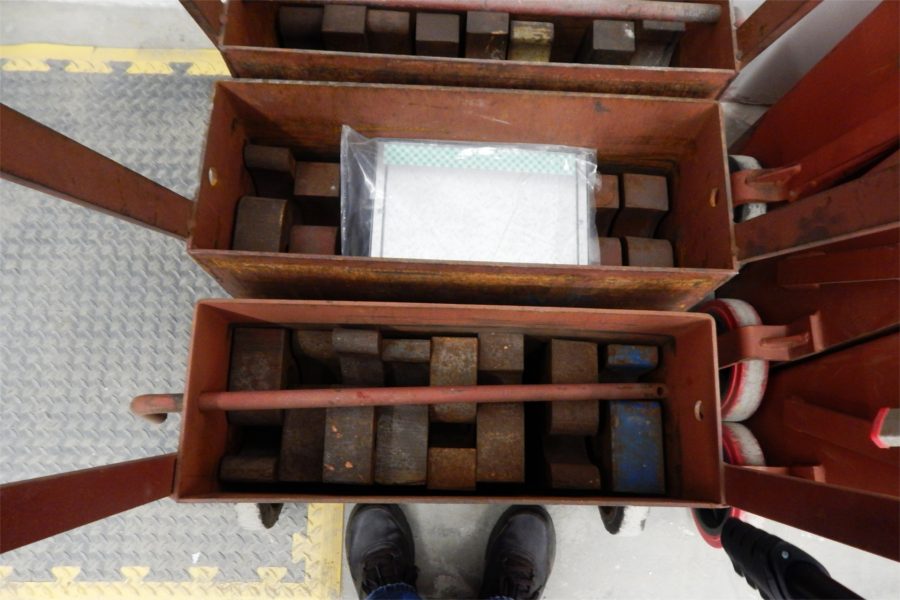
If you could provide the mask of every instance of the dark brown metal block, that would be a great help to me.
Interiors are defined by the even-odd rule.
[[[329,4],[324,7],[322,34],[325,50],[348,52],[368,52],[368,47],[366,32],[366,6],[338,5]]]
[[[339,360],[332,343],[332,332],[319,330],[295,330],[292,335],[292,346],[295,358],[298,360],[301,380],[302,384],[320,384],[338,381],[340,376]]]
[[[512,21],[510,25],[510,36],[508,52],[508,60],[538,62],[549,62],[553,44],[554,34],[554,27],[553,23],[522,21]]]
[[[296,163],[290,148],[251,144],[244,145],[243,157],[245,167],[249,169],[257,169],[285,173],[293,175],[296,168]]]
[[[416,17],[416,55],[452,57],[459,57],[460,25],[459,15],[439,13],[419,13]]]
[[[232,249],[237,250],[259,252],[284,252],[287,248],[289,231],[291,226],[290,206],[287,200],[249,196],[244,196],[239,201],[235,220]]]
[[[288,249],[289,253],[327,255],[334,255],[337,251],[338,227],[303,225],[296,225],[291,228]]]
[[[666,176],[627,173],[622,175],[622,207],[615,219],[612,226],[611,235],[615,237],[633,236],[637,237],[652,238],[660,221],[669,209],[669,200]]]
[[[551,383],[597,383],[599,373],[597,344],[589,342],[552,339],[548,345],[547,366]],[[597,401],[554,401],[547,404],[547,433],[565,435],[595,435],[599,426],[599,405]]]
[[[678,38],[686,31],[686,26],[684,22],[676,21],[646,20],[641,20],[636,22],[635,34],[637,39],[641,41],[650,41],[664,43],[668,43],[677,42]]]
[[[381,353],[382,359],[387,362],[424,363],[430,362],[431,354],[431,341],[418,339],[387,339],[382,341]]]
[[[294,184],[293,195],[303,197],[338,198],[340,194],[340,164],[334,163],[301,161],[296,163],[294,174]]]
[[[278,28],[281,45],[288,48],[320,49],[322,45],[323,8],[316,7],[280,6],[278,14]]]
[[[428,449],[428,467],[427,488],[435,490],[473,490],[476,486],[476,470],[477,454],[475,448],[440,448],[434,447]]]
[[[599,187],[595,189],[594,199],[595,209],[595,222],[597,229],[598,235],[602,237],[607,236],[615,216],[620,207],[619,186],[619,180],[618,175],[612,174],[597,174]]]
[[[277,328],[264,328],[238,327],[233,330],[228,385],[229,391],[251,391],[278,390],[287,387],[288,379],[294,368],[290,350],[289,330]],[[255,410],[253,411],[229,411],[228,416],[229,423],[246,426],[281,425],[283,410]]]
[[[375,482],[379,484],[394,485],[422,485],[426,484],[427,468],[429,419],[427,406],[421,405],[377,407],[377,428],[375,458]]]
[[[322,468],[322,481],[328,483],[363,484],[372,484],[374,479],[375,407],[353,407],[351,408],[326,408],[325,427],[324,456]]]
[[[606,266],[621,266],[624,264],[623,260],[622,241],[618,238],[598,237],[599,257],[599,264]]]
[[[506,59],[509,33],[509,13],[482,11],[468,11],[466,17],[466,33],[465,58],[472,58],[502,60]]]
[[[485,482],[523,482],[525,475],[525,458],[524,407],[522,403],[500,403],[496,404],[483,404],[478,407],[476,432],[477,440],[477,480]]]
[[[369,47],[369,52],[407,55],[412,53],[412,49],[410,25],[410,13],[405,11],[381,10],[368,10],[366,18]]]
[[[547,481],[552,489],[571,489],[594,490],[601,489],[601,477],[599,469],[588,458],[586,443],[584,437],[569,436],[551,436],[543,437],[543,448]]]
[[[226,482],[241,483],[267,483],[277,481],[277,468],[278,456],[260,456],[226,455],[221,460],[219,471],[219,479]]]
[[[325,419],[325,409],[299,409],[286,411],[282,432],[280,456],[278,464],[278,479],[282,481],[305,482],[321,482],[324,451]]]
[[[434,337],[432,343],[430,378],[430,385],[447,385],[460,386],[477,384],[478,352],[478,339],[471,338]],[[431,420],[439,422],[466,423],[475,422],[477,404],[450,403],[430,405]]]
[[[349,386],[384,386],[384,368],[381,358],[381,333],[377,330],[342,329],[337,327],[333,332],[332,338],[335,352],[339,355],[342,383]]]
[[[635,30],[633,21],[605,20],[594,20],[582,47],[579,58],[583,63],[623,65],[628,64],[635,49]]]
[[[622,239],[624,260],[628,266],[651,267],[674,267],[674,255],[672,245],[668,240],[633,237],[626,237]]]
[[[332,333],[332,338],[334,350],[339,354],[355,354],[379,357],[381,353],[381,333],[377,330],[335,328]]]
[[[478,334],[478,367],[480,384],[516,384],[521,383],[524,366],[524,338],[523,334],[488,332]]]
[[[636,50],[629,63],[634,66],[645,66],[668,67],[674,54],[675,48],[681,35],[686,31],[685,23],[674,21],[657,21],[645,20],[638,21],[636,29],[637,45]]]

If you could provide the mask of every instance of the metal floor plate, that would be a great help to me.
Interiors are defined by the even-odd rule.
[[[193,306],[199,298],[226,296],[220,287],[187,256],[182,242],[7,182],[0,182],[0,458],[3,466],[2,481],[12,481],[174,451],[177,444],[178,417],[157,428],[129,414],[128,403],[138,393],[182,390]],[[230,504],[180,504],[163,500],[0,556],[0,593],[25,593],[19,582],[63,581],[78,573],[77,582],[184,582],[189,586],[215,575],[214,582],[268,582],[267,594],[310,592],[309,588],[271,585],[275,582],[304,582],[306,505],[288,505],[274,529],[259,533],[239,530]],[[4,60],[0,84],[0,101],[188,197],[194,196],[214,77],[187,75],[189,64],[172,64],[169,75],[128,74],[129,63],[108,63],[107,73],[80,73],[75,62],[44,60],[48,70],[9,70],[23,67]],[[206,585],[212,595],[229,595]]]

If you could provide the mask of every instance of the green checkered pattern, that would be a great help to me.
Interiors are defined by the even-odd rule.
[[[574,152],[528,149],[519,146],[505,145],[472,145],[445,143],[415,142],[384,142],[384,163],[393,166],[416,166],[526,173],[571,175],[575,173],[576,163],[581,157]]]

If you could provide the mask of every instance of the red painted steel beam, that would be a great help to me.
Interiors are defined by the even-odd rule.
[[[667,385],[655,383],[594,383],[590,384],[543,384],[521,385],[398,387],[366,388],[332,388],[239,392],[207,392],[199,396],[199,410],[263,410],[363,406],[390,406],[414,404],[469,403],[502,402],[658,399],[668,396]]]
[[[776,280],[779,286],[788,288],[851,283],[900,280],[900,244],[896,244],[836,252],[820,252],[787,257],[778,264]]]
[[[776,209],[767,214],[734,226],[738,261],[746,263],[801,250],[806,250],[841,240],[895,228],[900,224],[900,203],[896,202],[900,194],[900,166],[896,162],[847,183]]]
[[[489,11],[504,12],[522,15],[543,15],[622,19],[660,20],[705,23],[716,23],[721,16],[721,7],[713,4],[690,2],[670,2],[654,0],[329,0],[329,4],[366,5],[370,7],[422,11]],[[322,0],[294,0],[294,4],[305,4],[322,5]]]
[[[900,102],[900,71],[896,68],[900,57],[900,38],[897,34],[897,24],[900,19],[900,2],[887,1],[882,3],[852,31],[763,116],[743,143],[736,144],[735,153],[753,156],[766,168],[801,164],[802,170],[791,181],[791,199],[801,198],[827,188],[851,175],[868,162],[898,143],[897,113]]]
[[[757,470],[752,467],[741,467],[725,464],[724,469],[725,498],[728,504],[758,515],[820,535],[900,562],[900,499],[888,495],[865,492],[789,476]]]
[[[4,105],[0,105],[0,175],[4,178],[75,203],[181,238],[188,236],[194,206],[193,202],[110,159]]]
[[[782,0],[767,0],[738,27],[736,33],[740,64],[745,65],[751,61],[819,4],[822,0],[796,0],[786,2]]]
[[[167,454],[158,456],[0,485],[0,554],[156,500],[172,494],[176,454]]]

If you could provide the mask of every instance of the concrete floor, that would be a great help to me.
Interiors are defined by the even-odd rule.
[[[618,538],[605,533],[595,507],[551,506],[550,511],[556,525],[558,541],[557,561],[544,597],[556,599],[597,598],[758,598],[758,594],[735,575],[725,553],[705,546],[696,533],[686,509],[652,509],[644,534],[634,538]],[[209,48],[209,42],[175,0],[106,0],[101,4],[3,0],[0,4],[0,41],[4,44],[39,42],[129,47],[186,48]],[[411,505],[404,507],[415,532],[421,573],[419,589],[425,597],[471,597],[478,589],[487,535],[504,506],[454,505]],[[763,528],[805,549],[829,568],[833,577],[867,598],[896,598],[900,593],[900,571],[895,563],[779,524],[758,520]],[[345,565],[344,598],[356,597]]]

